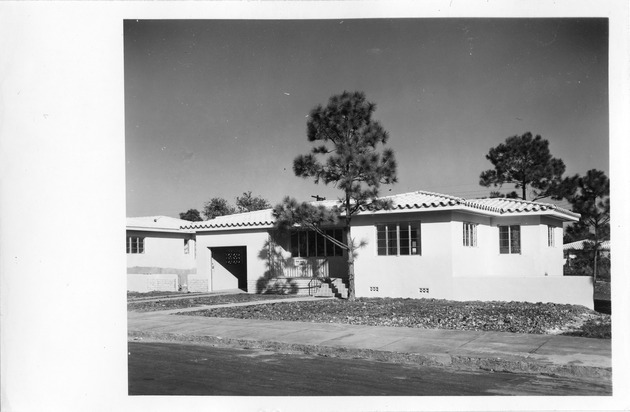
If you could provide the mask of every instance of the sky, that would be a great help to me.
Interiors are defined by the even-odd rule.
[[[425,190],[468,198],[487,196],[492,189],[479,186],[479,173],[492,167],[485,154],[508,137],[529,132],[549,140],[552,155],[565,161],[566,175],[583,174],[594,167],[609,174],[608,27],[607,19],[505,19],[411,19],[291,20],[127,20],[124,24],[126,183],[127,216],[165,215],[175,217],[191,208],[202,210],[204,202],[219,196],[234,204],[236,197],[249,190],[275,204],[288,195],[304,201],[316,195],[334,199],[341,195],[338,189],[295,176],[292,170],[293,158],[312,149],[306,138],[306,119],[311,109],[343,91],[362,91],[377,107],[374,116],[391,135],[387,145],[394,150],[398,164],[398,184],[380,188],[383,195]]]

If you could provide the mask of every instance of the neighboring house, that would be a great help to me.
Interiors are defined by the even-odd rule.
[[[594,241],[584,239],[584,240],[576,241],[563,245],[563,250],[566,258],[570,258],[572,254],[572,251],[583,250],[586,242],[590,243]],[[604,256],[608,256],[610,253],[610,240],[603,240],[600,245],[600,253]]]
[[[466,199],[429,192],[419,191],[388,197],[393,203],[393,210],[362,211],[352,219],[351,236],[357,241],[365,241],[367,245],[357,251],[355,263],[356,297],[387,297],[546,302],[579,304],[593,308],[593,289],[591,277],[563,277],[563,223],[578,221],[579,215],[551,204],[501,198]],[[314,294],[326,289],[344,294],[347,275],[346,252],[315,233],[297,228],[290,233],[281,234],[274,230],[272,210],[267,210],[224,216],[201,222],[187,222],[181,226],[181,231],[194,231],[197,247],[196,272],[199,279],[207,279],[209,290],[213,291],[238,288],[249,293],[282,290],[289,293]],[[347,234],[339,227],[328,227],[328,234],[345,242]]]
[[[591,263],[585,267],[584,264],[584,256],[580,259],[578,259],[581,250],[588,249],[592,250],[594,241],[586,239],[569,243],[563,245],[563,249],[566,268],[565,272],[569,274],[580,275],[592,275],[592,263],[593,255],[587,254],[591,256]],[[598,279],[603,278],[610,278],[610,240],[605,240],[601,242],[598,255],[597,275]]]
[[[126,246],[128,282],[128,291],[142,291],[159,290],[176,291],[188,283],[188,275],[196,273],[195,238],[194,232],[179,229],[190,222],[165,216],[127,217]]]

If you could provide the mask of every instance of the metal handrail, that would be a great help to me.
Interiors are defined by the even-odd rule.
[[[315,295],[313,294],[318,292],[321,287],[322,281],[321,279],[317,278],[313,278],[309,281],[308,286],[309,296],[313,296]],[[312,289],[316,289],[314,293],[312,291]],[[314,282],[317,285],[313,285]]]

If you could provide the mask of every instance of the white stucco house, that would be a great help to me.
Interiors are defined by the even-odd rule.
[[[127,217],[126,236],[127,272],[128,291],[177,290],[188,283],[187,275],[196,273],[195,243],[195,235],[193,231],[181,230],[182,226],[191,222],[165,216]]]
[[[423,191],[417,191],[386,197],[392,200],[393,209],[374,211],[364,210],[352,218],[351,235],[356,241],[364,241],[366,246],[358,250],[355,262],[355,284],[357,297],[386,297],[547,302],[579,304],[593,308],[593,289],[591,277],[563,277],[563,223],[578,221],[579,215],[551,204],[499,198],[487,199],[467,199]],[[225,216],[202,222],[187,222],[180,227],[180,231],[193,235],[196,242],[196,277],[207,280],[209,291],[238,288],[249,293],[259,293],[271,290],[283,290],[289,293],[313,294],[328,289],[344,295],[347,276],[346,253],[322,236],[297,228],[289,233],[279,233],[273,229],[274,220],[271,209]],[[344,242],[347,235],[340,227],[328,227],[328,234]]]

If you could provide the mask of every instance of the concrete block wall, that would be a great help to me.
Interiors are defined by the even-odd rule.
[[[142,292],[140,293],[155,291],[170,291],[175,292],[179,290],[178,274],[127,274],[127,291]]]
[[[188,277],[188,284],[187,284],[189,292],[209,292],[209,285],[207,276],[194,274],[189,274]]]

